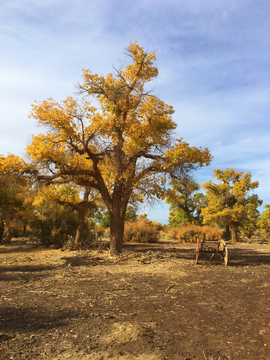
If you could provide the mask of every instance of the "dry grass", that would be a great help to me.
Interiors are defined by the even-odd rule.
[[[223,230],[222,230],[217,227],[203,226],[199,226],[191,224],[188,224],[184,226],[179,228],[172,228],[169,233],[168,235],[171,239],[176,240],[181,243],[196,243],[198,238],[201,240],[204,238],[208,240],[220,240],[222,236]]]

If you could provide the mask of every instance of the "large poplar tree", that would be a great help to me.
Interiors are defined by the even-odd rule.
[[[83,82],[80,86],[81,93],[85,96],[80,102],[70,97],[60,103],[50,99],[32,105],[31,116],[47,128],[48,132],[34,137],[27,150],[29,154],[43,172],[39,178],[48,181],[71,180],[79,185],[93,188],[98,191],[110,215],[111,253],[120,253],[122,249],[125,216],[128,203],[142,197],[155,198],[162,198],[166,192],[165,183],[173,178],[181,178],[191,171],[210,163],[212,155],[207,148],[190,147],[183,139],[174,140],[173,133],[177,125],[172,121],[173,108],[145,89],[145,85],[158,76],[158,69],[154,66],[155,54],[147,52],[135,42],[127,47],[127,53],[131,60],[130,64],[109,74],[105,77],[93,74],[88,70],[83,70]],[[86,99],[90,97],[96,98],[100,105],[99,111]]]

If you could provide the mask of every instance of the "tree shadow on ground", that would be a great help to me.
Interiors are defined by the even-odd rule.
[[[37,279],[45,277],[49,275],[48,271],[55,270],[62,266],[60,265],[53,266],[51,265],[16,265],[12,266],[0,266],[0,281],[14,281],[23,280],[28,281],[33,278]]]
[[[193,260],[195,265],[196,249],[196,244],[181,244],[169,243],[147,244],[129,243],[124,245],[122,249],[131,251],[144,253],[149,251],[158,252],[163,252],[169,254],[174,254],[174,256],[180,259]],[[247,248],[237,247],[237,245],[232,246],[234,247],[229,246],[228,251],[229,257],[228,266],[257,266],[265,264],[270,265],[270,252],[263,252],[259,251],[255,248]],[[199,260],[199,264],[208,265],[206,264],[216,265],[220,264],[223,265],[223,261],[219,253],[214,256],[210,261],[211,253],[201,253]]]
[[[255,249],[244,249],[240,247],[239,248],[235,246],[235,247],[228,249],[228,265],[226,266],[234,267],[257,266],[264,265],[270,265],[270,254],[259,251]],[[210,265],[223,264],[223,261],[219,253],[214,256],[210,261],[211,255],[210,253],[202,253],[199,258],[199,265],[205,265],[209,264]],[[195,253],[194,258],[195,260]]]
[[[18,307],[5,307],[0,308],[0,332],[8,332],[12,331],[21,332],[36,332],[41,329],[45,329],[47,330],[61,326],[63,326],[75,318],[79,318],[84,314],[78,314],[74,313],[74,309],[69,311],[62,310],[58,310],[56,315],[55,313],[48,314],[48,309],[38,307],[26,307],[22,308]]]
[[[229,261],[228,265],[233,266],[250,266],[269,265],[270,263],[270,253],[268,252],[262,252],[255,249],[247,248],[243,249],[242,247],[237,247],[237,245],[232,248],[229,248]]]
[[[1,245],[0,246],[0,254],[5,254],[22,253],[26,253],[39,252],[43,251],[48,250],[48,247],[42,246],[39,244],[27,243],[29,244],[20,244],[13,242],[12,243]]]
[[[133,251],[138,252],[157,251],[169,251],[167,252],[183,250],[179,248],[179,244],[175,244],[174,242],[160,242],[158,243],[124,243],[123,246],[123,250]]]
[[[189,244],[188,245],[184,247],[177,245],[174,242],[170,243],[166,242],[166,243],[151,244],[147,243],[143,244],[144,243],[132,243],[124,244],[123,246],[123,250],[132,251],[143,254],[150,252],[156,253],[160,253],[169,256],[181,259],[180,258],[188,260],[192,260],[195,259],[195,251],[196,247]]]

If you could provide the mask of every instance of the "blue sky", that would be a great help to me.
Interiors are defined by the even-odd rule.
[[[195,180],[201,183],[212,178],[213,169],[233,168],[246,172],[251,172],[253,180],[258,180],[260,185],[256,192],[265,204],[270,204],[270,155],[270,119],[270,0],[169,0],[165,1],[143,0],[132,1],[126,0],[23,0],[2,0],[0,4],[0,95],[1,112],[0,131],[0,154],[12,153],[23,156],[25,147],[31,140],[31,135],[42,131],[28,116],[31,102],[52,97],[58,101],[76,93],[75,85],[81,81],[82,68],[89,69],[94,73],[105,75],[128,61],[124,54],[125,47],[136,40],[147,50],[156,52],[159,77],[152,84],[156,95],[175,108],[174,121],[178,124],[177,136],[182,137],[193,146],[209,147],[214,156],[211,166],[195,173]],[[149,218],[167,223],[169,206],[141,209],[149,214]]]

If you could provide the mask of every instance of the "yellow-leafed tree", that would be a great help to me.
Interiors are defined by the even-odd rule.
[[[269,235],[270,233],[270,205],[265,205],[264,208],[265,209],[262,213],[261,219],[260,219],[259,223],[259,227],[264,231],[266,235]]]
[[[125,215],[128,203],[145,197],[162,198],[166,192],[165,183],[172,178],[183,177],[186,173],[210,163],[212,155],[207,148],[190,147],[183,139],[174,140],[173,135],[176,125],[172,120],[173,108],[145,89],[145,85],[158,75],[158,69],[154,66],[155,54],[147,52],[135,42],[126,48],[132,62],[126,66],[105,77],[93,74],[88,70],[83,70],[84,83],[80,85],[80,93],[86,96],[80,102],[70,97],[60,103],[50,99],[32,105],[31,116],[48,128],[48,132],[34,137],[27,150],[33,161],[37,163],[42,173],[39,178],[45,181],[66,181],[70,178],[75,183],[81,186],[91,187],[99,192],[103,202],[110,214],[111,243],[110,248],[112,253],[120,253],[122,249]],[[89,96],[97,99],[100,105],[99,111],[85,99]]]
[[[71,212],[75,212],[77,220],[76,232],[74,244],[77,248],[81,245],[83,233],[85,228],[87,216],[90,211],[96,211],[99,209],[98,194],[97,194],[89,188],[82,188],[70,182],[69,184],[52,184],[48,186],[42,186],[37,190],[33,204],[35,211],[35,217],[42,221],[45,220],[47,237],[52,239],[47,239],[43,236],[47,245],[50,240],[52,244],[59,246],[59,247],[63,245],[63,235],[57,237],[60,239],[55,242],[54,238],[51,234],[57,224],[57,220],[61,217],[61,223],[66,227],[68,226],[64,223],[71,222],[69,216],[71,216]],[[51,220],[51,227],[46,223],[47,217]],[[40,229],[41,233],[43,229],[41,225]]]
[[[32,214],[32,201],[33,195],[31,189],[31,183],[26,173],[30,171],[29,165],[21,158],[13,154],[10,154],[6,156],[0,155],[0,244],[3,240],[4,235],[5,237],[5,241],[10,242],[15,228],[25,227]]]
[[[233,168],[222,171],[218,169],[214,170],[215,177],[219,180],[218,184],[209,181],[202,185],[206,190],[208,202],[208,206],[202,209],[203,223],[208,224],[215,223],[221,225],[230,230],[232,238],[232,242],[237,242],[238,238],[239,227],[244,225],[249,219],[250,214],[254,215],[255,209],[258,213],[257,207],[263,204],[256,194],[248,195],[250,191],[258,187],[258,181],[251,182],[251,175],[249,172],[245,174],[241,171],[236,172]]]

